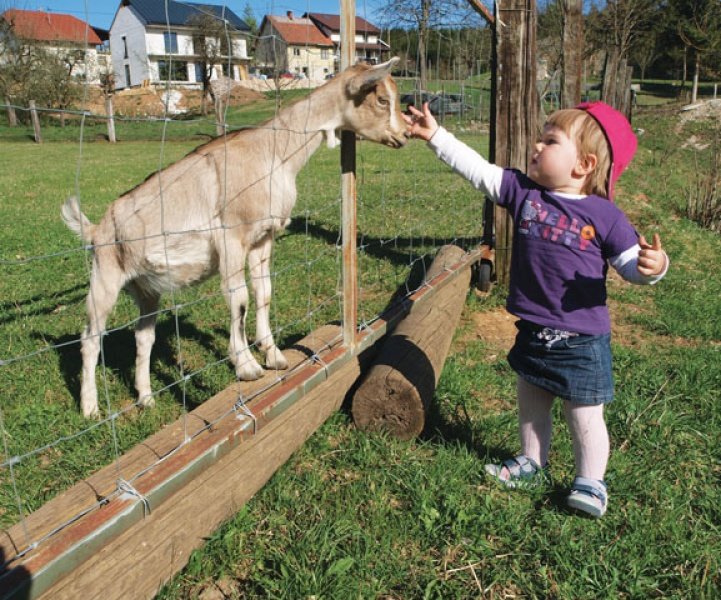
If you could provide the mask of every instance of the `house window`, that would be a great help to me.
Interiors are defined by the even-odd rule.
[[[294,47],[293,50],[293,55],[296,56],[300,56],[301,52],[300,53],[300,48]]]
[[[124,36],[122,36],[123,50],[124,50],[123,57],[124,59],[128,59],[128,53],[127,38]]]
[[[193,35],[193,46],[194,54],[204,56],[206,51],[206,46],[207,48],[205,37],[201,35]]]
[[[203,82],[204,80],[205,68],[204,64],[199,63],[195,63],[195,78],[196,82]]]
[[[181,61],[168,61],[160,60],[158,64],[159,79],[165,81],[188,81],[187,70],[187,62]]]
[[[229,39],[229,36],[224,33],[220,35],[220,50],[222,56],[232,56],[232,40]]]
[[[176,32],[168,31],[163,32],[165,51],[168,54],[173,54],[178,53],[177,34]]]
[[[328,49],[321,49],[321,59],[326,60],[329,58],[329,53]]]
[[[222,65],[222,71],[224,76],[233,79],[233,69],[232,65],[227,62],[223,62]]]
[[[131,78],[130,69],[129,65],[126,64],[124,67],[125,73],[126,87],[130,87],[131,85]]]

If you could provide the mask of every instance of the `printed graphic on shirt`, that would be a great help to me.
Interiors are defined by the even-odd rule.
[[[541,239],[579,249],[583,251],[590,245],[596,234],[594,227],[589,224],[579,223],[578,218],[569,218],[565,215],[550,209],[531,199],[526,199],[521,212],[521,217],[518,227],[518,233],[529,237]]]

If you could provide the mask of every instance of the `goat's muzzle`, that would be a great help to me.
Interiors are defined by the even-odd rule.
[[[409,137],[406,131],[401,135],[389,134],[388,138],[384,143],[389,146],[393,148],[400,148],[406,145]]]

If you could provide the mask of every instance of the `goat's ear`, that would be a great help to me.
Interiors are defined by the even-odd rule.
[[[354,96],[361,92],[371,88],[378,82],[390,74],[393,67],[400,59],[397,57],[393,57],[389,61],[373,66],[368,69],[361,72],[353,77],[348,83],[347,88],[350,95]]]

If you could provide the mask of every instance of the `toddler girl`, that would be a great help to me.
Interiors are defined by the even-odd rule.
[[[606,304],[606,276],[609,264],[628,282],[652,285],[665,275],[669,263],[657,233],[650,244],[636,232],[622,211],[612,202],[615,183],[635,154],[637,142],[627,118],[603,102],[592,102],[551,114],[534,149],[527,174],[493,165],[439,126],[425,103],[422,111],[410,106],[406,118],[411,136],[426,140],[437,156],[511,214],[514,231],[507,310],[518,318],[516,339],[507,359],[516,372],[521,454],[498,464],[485,465],[487,474],[509,487],[527,486],[545,478],[552,429],[551,410],[555,396],[561,398],[573,441],[576,475],[567,501],[570,507],[599,518],[606,512],[608,495],[604,479],[609,453],[609,440],[603,414],[604,405],[613,400],[609,313]]]

